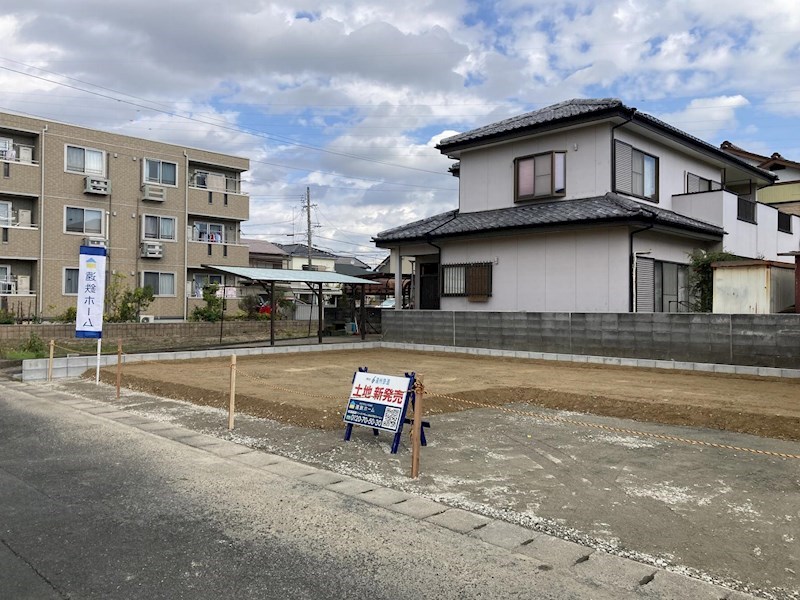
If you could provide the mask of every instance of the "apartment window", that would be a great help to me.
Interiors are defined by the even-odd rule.
[[[461,264],[442,265],[442,296],[453,297],[487,297],[492,295],[492,263],[468,263]]]
[[[75,207],[65,207],[65,230],[70,233],[93,234],[102,235],[103,229],[103,211],[99,210],[79,208]]]
[[[196,297],[202,297],[203,288],[213,285],[222,286],[223,282],[222,275],[206,274],[195,274],[194,277],[193,295]]]
[[[194,224],[195,232],[195,241],[200,241],[216,243],[224,243],[224,228],[222,224],[209,223],[203,222],[198,222]]]
[[[687,173],[686,182],[686,193],[697,193],[721,190],[722,187],[721,183],[691,173]]]
[[[782,212],[778,212],[778,222],[777,227],[779,232],[782,232],[792,234],[792,223],[791,214]]]
[[[145,159],[144,164],[144,179],[145,183],[153,183],[162,185],[177,186],[177,164],[172,162],[163,161],[154,159]]]
[[[13,149],[13,140],[9,138],[0,138],[0,159],[12,160],[13,158],[11,157]]]
[[[658,158],[635,148],[626,143],[615,140],[615,151],[614,155],[615,165],[615,180],[614,191],[648,200],[654,202],[658,202]]]
[[[565,152],[549,152],[515,159],[515,201],[521,201],[542,198],[565,196]]]
[[[153,292],[154,296],[175,296],[175,273],[143,271],[142,275],[142,286],[151,288]]]
[[[176,240],[175,233],[176,229],[175,224],[175,218],[171,217],[164,217],[158,216],[146,215],[143,217],[144,227],[143,235],[144,239],[163,240]]]
[[[90,175],[105,176],[105,152],[98,150],[68,145],[66,146],[65,167],[66,171]]]
[[[79,269],[75,268],[65,268],[63,275],[63,291],[64,295],[78,295]]]
[[[12,222],[12,203],[8,202],[0,202],[0,226],[5,227],[11,226]]]

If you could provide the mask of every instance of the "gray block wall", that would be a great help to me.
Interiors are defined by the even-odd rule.
[[[383,311],[383,341],[391,342],[521,351],[737,365],[791,369],[800,369],[800,314],[750,315],[732,315],[685,313],[544,313],[445,311]]]

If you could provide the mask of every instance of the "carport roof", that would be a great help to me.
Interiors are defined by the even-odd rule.
[[[314,271],[279,269],[243,267],[235,267],[208,265],[203,265],[203,268],[221,273],[232,275],[257,282],[288,282],[317,284],[322,283],[357,284],[373,284],[374,282],[364,279],[328,271]]]

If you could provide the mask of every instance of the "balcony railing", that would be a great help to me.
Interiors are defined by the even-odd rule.
[[[11,277],[0,279],[0,295],[7,296],[12,296],[16,295],[29,296],[34,294],[30,289],[30,276],[11,276]]]
[[[4,148],[0,148],[0,161],[13,162],[17,162],[27,164],[38,164],[38,161],[33,160],[34,154],[34,147],[29,145],[19,144],[13,144],[11,149]]]
[[[229,193],[242,194],[241,187],[241,180],[237,177],[233,177],[221,174],[200,172],[195,172],[190,175],[188,185],[196,188]]]
[[[210,233],[193,230],[190,240],[193,241],[214,244],[236,243],[235,241],[227,240],[225,239],[225,235],[220,233]]]

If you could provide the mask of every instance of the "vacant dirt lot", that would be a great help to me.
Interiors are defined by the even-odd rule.
[[[800,380],[711,375],[688,372],[587,365],[442,353],[426,353],[383,349],[364,351],[324,351],[237,358],[237,411],[306,427],[328,429],[339,428],[351,386],[352,376],[359,366],[368,366],[371,372],[398,376],[411,370],[423,376],[427,392],[425,414],[435,414],[469,409],[475,407],[435,396],[441,394],[489,405],[499,405],[523,402],[542,407],[662,423],[714,428],[790,440],[800,440]],[[210,359],[125,365],[122,386],[163,396],[219,407],[227,407],[230,369],[230,359]],[[102,380],[115,383],[115,368],[103,369]]]

